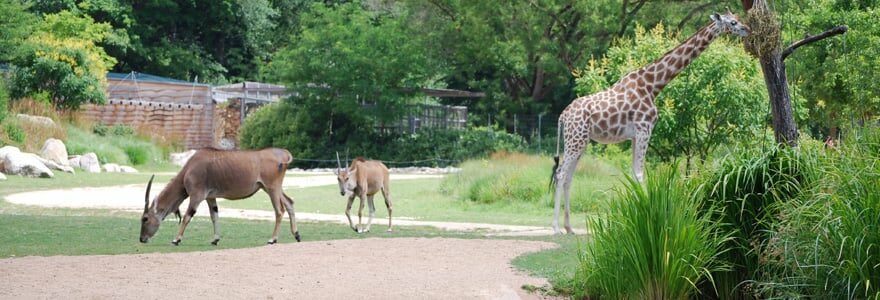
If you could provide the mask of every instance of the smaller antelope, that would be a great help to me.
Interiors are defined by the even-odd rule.
[[[342,169],[337,152],[337,159],[338,167],[336,173],[341,196],[348,196],[348,200],[346,210],[346,216],[349,220],[350,226],[355,232],[362,233],[369,232],[375,212],[375,207],[373,199],[377,192],[381,191],[388,211],[388,232],[392,232],[392,203],[390,197],[390,189],[389,170],[381,161],[369,160],[359,157],[353,161],[348,169]],[[355,196],[359,197],[360,203],[358,214],[358,225],[356,228],[351,219],[350,212]],[[362,226],[362,216],[365,196],[369,206],[369,218],[365,228]]]
[[[214,238],[211,244],[217,245],[220,239],[216,198],[222,198],[233,200],[248,198],[262,188],[269,196],[275,211],[275,227],[268,244],[276,243],[279,229],[286,209],[290,219],[291,231],[298,243],[301,239],[296,225],[293,200],[283,193],[282,184],[287,167],[292,160],[291,154],[286,149],[270,148],[254,151],[240,151],[206,148],[197,151],[187,162],[179,172],[150,204],[149,197],[153,176],[146,187],[145,204],[142,220],[140,242],[145,243],[156,233],[162,221],[169,213],[179,213],[178,208],[188,196],[190,200],[187,211],[183,218],[177,236],[171,243],[178,246],[186,228],[202,200],[207,200],[214,231]]]

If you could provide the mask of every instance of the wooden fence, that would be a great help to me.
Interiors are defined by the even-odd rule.
[[[122,124],[137,128],[147,128],[168,139],[181,139],[187,149],[196,149],[209,146],[214,146],[214,121],[215,107],[214,103],[202,104],[191,104],[167,102],[127,100],[110,100],[104,105],[85,105],[81,108],[80,117],[108,125]]]

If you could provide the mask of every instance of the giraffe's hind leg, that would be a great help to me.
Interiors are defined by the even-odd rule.
[[[560,199],[564,194],[565,202],[565,221],[564,226],[567,233],[573,233],[571,228],[569,219],[570,211],[570,191],[571,183],[577,164],[586,144],[588,139],[579,139],[575,140],[566,140],[564,155],[555,176],[557,183],[554,198],[554,217],[552,227],[555,234],[562,234],[559,228]]]

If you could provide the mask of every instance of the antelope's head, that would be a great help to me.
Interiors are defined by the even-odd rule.
[[[154,176],[151,176],[151,178],[146,189],[145,198],[145,202],[144,211],[141,220],[141,224],[140,243],[147,243],[152,236],[156,233],[162,221],[156,216],[155,204],[151,209],[149,199],[150,191]]]
[[[356,187],[355,175],[356,171],[350,171],[346,168],[342,168],[337,152],[337,162],[338,166],[334,173],[337,177],[338,184],[340,191],[340,196],[345,196],[349,193],[353,192]]]

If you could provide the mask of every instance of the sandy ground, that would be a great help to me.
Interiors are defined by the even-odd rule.
[[[433,299],[537,299],[543,296],[528,293],[520,287],[525,284],[540,286],[546,284],[546,280],[527,276],[510,265],[511,259],[524,253],[554,248],[555,244],[543,242],[504,240],[472,240],[433,238],[398,238],[384,239],[373,238],[357,240],[322,241],[273,245],[254,248],[203,252],[98,256],[81,256],[25,257],[0,260],[0,299],[88,299],[171,298],[194,299]]]
[[[273,245],[254,248],[183,253],[86,256],[27,257],[0,259],[0,299],[100,299],[157,298],[290,299],[538,299],[547,297],[529,293],[522,289],[523,285],[545,286],[547,279],[531,277],[511,266],[511,259],[526,253],[559,247],[553,243],[510,240],[475,240],[436,238],[370,238],[354,240],[321,241]],[[100,208],[140,212],[143,204],[142,196],[144,185],[40,191],[9,195],[5,200],[16,204],[76,208]],[[404,226],[410,225],[433,226],[450,230],[486,230],[487,234],[514,235],[551,234],[549,228],[490,224],[417,221],[395,218],[395,225]],[[287,177],[284,186],[300,187],[336,184],[334,176],[321,175],[306,177]],[[221,218],[230,217],[257,219],[275,219],[269,211],[221,209]],[[344,215],[297,213],[297,220],[335,221],[347,224]],[[437,175],[397,175],[394,180],[424,178]],[[204,207],[199,209],[200,214],[209,211]],[[153,190],[159,191],[163,185],[156,185]]]
[[[144,204],[142,196],[145,190],[146,184],[136,184],[111,187],[96,187],[38,191],[14,194],[5,197],[6,201],[17,204],[64,208],[93,208],[123,210],[141,213]],[[398,217],[394,217],[394,226],[430,226],[446,230],[461,231],[481,231],[488,235],[513,236],[528,236],[549,235],[553,234],[550,227],[505,225],[476,223],[421,221]],[[286,177],[283,184],[286,187],[300,188],[336,184],[336,178],[332,175]],[[222,203],[218,204],[221,219],[228,217],[263,220],[274,220],[274,215],[271,211],[259,210],[224,209]],[[348,225],[348,221],[344,214],[325,214],[296,212],[297,221],[316,221],[335,222]],[[391,179],[396,182],[404,180],[442,177],[439,175],[391,174]],[[208,217],[209,212],[206,201],[197,210],[197,216]],[[153,183],[151,198],[164,188],[164,184]],[[385,219],[373,220],[378,224],[385,224]],[[580,234],[586,233],[581,230],[575,230]],[[185,201],[181,210],[185,212]]]

